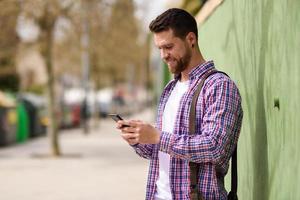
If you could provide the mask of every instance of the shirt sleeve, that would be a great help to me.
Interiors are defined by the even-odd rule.
[[[143,158],[150,159],[152,158],[153,148],[154,150],[154,145],[152,144],[134,144],[136,145],[131,145],[134,149],[137,154],[141,157]]]
[[[223,163],[225,158],[229,158],[237,141],[239,134],[241,125],[242,115],[241,98],[237,88],[232,80],[223,78],[217,81],[207,88],[203,93],[204,97],[205,110],[200,128],[197,130],[195,135],[183,134],[173,134],[165,132],[161,132],[160,145],[160,150],[169,154],[174,157],[187,160],[198,163],[206,163],[208,162],[216,164]],[[197,106],[200,106],[198,102]],[[199,100],[201,99],[199,95]]]

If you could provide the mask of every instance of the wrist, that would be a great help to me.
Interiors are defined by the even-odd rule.
[[[155,144],[159,144],[160,140],[161,133],[157,130],[156,129],[156,133]]]

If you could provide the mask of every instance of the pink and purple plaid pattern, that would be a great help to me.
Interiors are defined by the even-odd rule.
[[[158,177],[158,151],[162,151],[170,154],[170,183],[172,194],[174,200],[186,200],[190,199],[189,161],[200,163],[198,183],[198,188],[205,200],[220,200],[227,199],[227,193],[224,187],[224,177],[228,171],[229,161],[235,146],[237,143],[241,127],[243,115],[241,104],[241,98],[238,89],[233,81],[228,77],[221,73],[213,74],[206,80],[198,100],[196,108],[196,135],[193,136],[189,135],[189,112],[193,95],[196,90],[198,84],[205,73],[215,68],[213,62],[209,61],[199,66],[192,70],[189,77],[190,83],[188,91],[183,96],[181,100],[173,133],[161,132],[161,139],[159,145],[146,145],[138,144],[133,146],[136,152],[142,157],[150,159],[150,164],[147,187],[146,200],[153,200],[156,189],[156,181]],[[157,128],[161,130],[162,126],[162,114],[166,103],[178,79],[178,76],[168,84],[164,90],[161,97],[158,109],[157,124]]]

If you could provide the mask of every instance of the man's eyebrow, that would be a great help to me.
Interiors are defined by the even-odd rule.
[[[165,44],[158,46],[159,49],[168,47],[173,46],[173,43],[168,43],[166,44]]]

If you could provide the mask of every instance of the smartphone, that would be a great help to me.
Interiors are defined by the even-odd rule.
[[[120,121],[118,120],[123,120],[123,118],[118,114],[109,114],[110,117],[116,122]],[[129,127],[129,125],[123,125],[122,128],[127,127]]]

